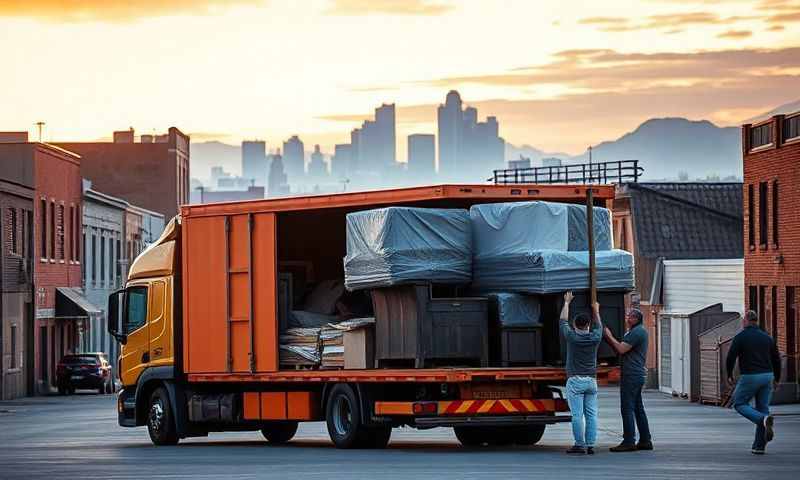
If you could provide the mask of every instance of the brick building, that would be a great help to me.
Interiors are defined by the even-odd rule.
[[[32,248],[34,329],[34,380],[36,393],[49,393],[57,387],[55,380],[56,365],[64,354],[83,350],[88,317],[99,312],[81,295],[81,251],[79,238],[81,230],[81,196],[80,155],[52,145],[32,142],[12,143],[0,143],[0,162],[22,170],[32,176],[34,191],[32,224],[33,237]]]
[[[177,214],[179,205],[188,203],[190,190],[189,155],[190,138],[172,126],[166,135],[142,135],[136,144],[134,130],[115,132],[113,142],[73,142],[55,144],[81,156],[81,175],[93,183],[93,188],[106,194],[121,198],[132,204],[162,214],[168,220]]]
[[[745,193],[744,199],[745,267],[745,299],[747,308],[758,311],[761,326],[776,339],[786,363],[782,387],[778,397],[800,399],[798,392],[798,311],[800,304],[800,127],[800,111],[790,115],[778,115],[757,124],[745,124],[742,129]]]
[[[34,184],[33,171],[23,162],[6,161],[6,156],[0,155],[0,223],[2,230],[0,237],[0,399],[12,399],[34,393],[34,337],[33,284],[32,268],[33,254],[33,226]],[[21,139],[0,135],[0,142]],[[27,143],[27,134],[21,140]]]

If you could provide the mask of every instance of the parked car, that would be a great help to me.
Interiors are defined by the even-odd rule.
[[[70,354],[63,356],[57,367],[57,384],[59,394],[72,394],[77,389],[95,389],[101,394],[115,392],[115,384],[112,373],[112,368],[103,352],[91,353]]]

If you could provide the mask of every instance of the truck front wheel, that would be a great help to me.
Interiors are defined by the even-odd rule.
[[[261,433],[270,444],[284,444],[291,440],[295,435],[298,428],[298,422],[287,421],[289,422],[276,422],[268,425],[261,429]]]
[[[163,387],[158,387],[153,392],[150,397],[147,420],[148,433],[153,444],[158,445],[174,445],[178,443],[178,437],[174,420],[174,414],[172,411],[167,390]]]
[[[384,426],[368,428],[361,422],[361,405],[355,392],[348,384],[337,384],[332,389],[328,398],[326,412],[326,422],[330,438],[336,447],[341,449],[362,448],[385,448],[389,441],[391,433],[391,427]]]

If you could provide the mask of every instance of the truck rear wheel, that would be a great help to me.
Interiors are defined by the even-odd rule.
[[[284,444],[291,440],[294,436],[298,428],[298,422],[288,421],[290,422],[278,422],[272,423],[261,429],[261,433],[270,444]]]
[[[391,427],[382,426],[369,428],[362,423],[361,416],[361,405],[355,391],[348,384],[337,384],[332,389],[328,398],[326,410],[326,422],[330,438],[336,447],[341,449],[364,448],[385,448],[389,441],[391,434]]]
[[[545,431],[546,425],[529,425],[515,428],[512,435],[514,443],[518,445],[534,445],[540,441]]]
[[[173,445],[177,444],[179,439],[177,433],[168,393],[164,387],[159,387],[151,393],[147,417],[147,425],[150,438],[153,444],[158,445]]]
[[[454,432],[460,443],[464,446],[479,446],[487,442],[487,429],[479,427],[453,427]]]

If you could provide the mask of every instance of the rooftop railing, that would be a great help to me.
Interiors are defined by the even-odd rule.
[[[546,184],[583,184],[592,183],[605,184],[631,182],[637,182],[644,169],[638,166],[638,160],[622,160],[606,162],[536,167],[513,169],[501,169],[493,171],[493,177],[488,179],[496,184],[518,184],[523,183]]]

